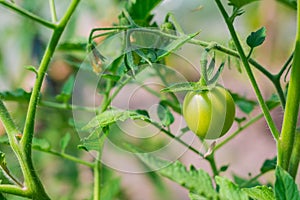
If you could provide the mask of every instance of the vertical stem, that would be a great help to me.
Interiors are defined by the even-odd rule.
[[[52,22],[55,23],[57,22],[57,17],[55,5],[55,0],[49,0],[50,7],[52,19]]]
[[[299,111],[300,92],[300,7],[297,10],[297,32],[295,44],[294,59],[292,65],[290,78],[287,98],[285,111],[283,120],[283,124],[281,134],[278,145],[278,165],[282,167],[283,169],[288,170],[291,156],[293,150],[294,140],[295,140],[297,120]],[[296,1],[300,6],[300,0]]]
[[[214,156],[214,153],[210,154],[208,157],[204,158],[210,163],[211,168],[213,172],[213,176],[217,176],[219,173],[218,169],[217,168]]]
[[[98,154],[96,160],[95,159],[95,164],[93,169],[94,173],[94,189],[93,196],[94,194],[93,200],[100,200],[101,198],[101,191],[102,175],[102,166],[101,162],[102,146],[100,150],[97,154]]]
[[[32,190],[33,195],[33,199],[49,199],[46,193],[33,165],[32,156],[31,158],[32,150],[32,142],[34,131],[35,118],[36,114],[36,110],[40,95],[40,90],[50,61],[54,53],[55,49],[62,34],[64,30],[66,25],[78,4],[80,0],[72,0],[71,4],[60,22],[54,30],[50,41],[47,47],[39,68],[37,76],[32,92],[30,100],[26,118],[25,125],[22,138],[20,142],[21,154],[19,158],[20,163],[22,170],[24,174],[24,179],[26,186]]]
[[[239,40],[231,20],[222,4],[220,0],[215,0],[216,3],[226,23],[232,38],[236,46],[237,50],[239,54],[248,76],[254,90],[259,103],[266,120],[272,134],[277,141],[279,137],[279,133],[272,118],[268,108],[263,98],[250,66],[248,60],[242,47]]]
[[[295,179],[296,177],[299,165],[300,157],[300,131],[297,131],[295,137],[294,146],[292,152],[290,161],[289,170],[288,170],[292,177]]]

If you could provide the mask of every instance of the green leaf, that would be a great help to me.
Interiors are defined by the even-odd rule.
[[[198,195],[193,193],[189,193],[189,196],[190,200],[206,200],[208,199],[202,196],[200,196]]]
[[[161,53],[158,53],[157,60],[158,61],[162,59],[166,56],[170,54],[179,48],[187,42],[199,34],[201,32],[197,32],[192,34],[187,35],[183,35],[177,39],[172,41],[172,42],[165,47],[164,47],[162,51],[158,51]]]
[[[127,71],[131,72],[131,73],[134,78],[135,74],[136,69],[137,71],[137,66],[135,65],[133,56],[131,51],[125,54],[125,56],[124,61],[125,59],[125,65],[127,69]]]
[[[100,137],[100,135],[101,129],[98,129],[94,131],[87,137],[82,139],[81,142],[82,144],[78,146],[79,149],[83,149],[87,151],[95,150],[96,151],[100,151],[101,149],[101,145],[100,145],[102,140],[99,139],[103,138],[105,137]]]
[[[253,2],[257,1],[259,0],[229,0],[229,5],[231,5],[237,8],[240,8],[244,6]]]
[[[105,127],[117,121],[124,121],[128,119],[130,119],[134,120],[138,119],[149,122],[150,120],[148,117],[142,114],[140,114],[134,111],[122,110],[108,110],[100,114],[95,117],[84,127],[83,126],[82,130],[94,129],[93,128]]]
[[[188,171],[183,164],[178,161],[172,163],[169,161],[163,160],[146,153],[137,153],[136,155],[146,164],[148,165],[150,169],[157,170],[158,173],[181,185],[186,188],[191,192],[198,195],[205,197],[208,199],[217,199],[217,192],[213,189],[212,181],[208,173],[201,169],[195,169],[192,165]],[[132,150],[135,151],[137,150]]]
[[[12,101],[25,102],[29,102],[31,94],[31,93],[26,92],[24,89],[18,88],[18,89],[10,91],[6,91],[0,92],[0,99],[7,101]]]
[[[162,102],[160,102],[158,107],[157,108],[157,112],[158,116],[161,121],[161,122],[164,126],[168,126],[172,124],[174,121],[174,117],[167,105]]]
[[[251,48],[254,48],[261,45],[265,40],[266,36],[266,29],[267,28],[263,27],[258,30],[254,32],[253,32],[248,36],[246,41],[248,46]]]
[[[49,141],[45,140],[47,139],[33,138],[33,144],[32,144],[34,149],[37,149],[47,151],[51,149],[51,145],[50,145]]]
[[[275,174],[276,178],[275,185],[274,191],[275,189],[275,194],[276,200],[300,200],[300,194],[296,184],[291,176],[284,170],[281,167],[277,166]]]
[[[110,180],[105,183],[101,191],[101,200],[115,200],[117,195],[121,192],[121,183],[120,178],[117,178]]]
[[[74,75],[71,75],[64,84],[62,88],[61,94],[57,95],[56,98],[59,101],[66,103],[68,102],[72,95],[73,87],[74,87],[75,77]]]
[[[196,84],[197,83],[189,82],[181,82],[183,83],[178,83],[172,84],[172,85],[161,90],[161,92],[165,93],[168,92],[175,92],[188,91],[192,91],[196,88],[194,88]]]
[[[254,187],[258,185],[260,185],[260,183],[256,180],[250,181],[249,183],[249,179],[246,179],[239,176],[235,174],[233,174],[233,178],[235,183],[241,187]]]
[[[230,165],[224,165],[220,167],[220,172],[224,172],[227,171],[227,170],[229,166]]]
[[[248,198],[247,194],[243,191],[235,184],[226,178],[224,177],[216,176],[215,181],[216,179],[216,182],[219,186],[220,187],[219,194],[221,200],[248,200]]]
[[[66,135],[60,140],[61,152],[64,153],[66,148],[70,141],[71,137],[70,133],[66,133],[68,134],[64,134]]]
[[[244,191],[250,197],[255,200],[275,200],[274,192],[273,192],[272,188],[265,186],[255,186],[257,187],[249,188],[243,188],[242,191]]]
[[[257,104],[257,102],[252,100],[246,99],[248,98],[243,97],[236,93],[232,93],[231,91],[231,94],[234,100],[235,104],[239,107],[241,111],[247,114],[250,114],[253,110],[254,108]]]
[[[276,168],[277,158],[277,157],[272,158],[274,159],[269,159],[265,160],[261,168],[260,169],[261,173],[265,173],[271,170],[274,170]]]
[[[35,73],[36,76],[38,76],[38,72],[34,66],[28,65],[30,66],[25,66],[26,69]]]
[[[277,1],[286,5],[295,10],[297,10],[297,1],[295,0],[277,0]]]
[[[269,109],[272,109],[280,104],[280,100],[278,96],[279,95],[273,94],[272,94],[270,98],[266,101],[266,104]]]
[[[149,24],[152,18],[151,11],[162,1],[160,0],[129,0],[127,4],[127,8],[128,12],[133,20],[139,25],[142,26],[144,26],[151,25]]]

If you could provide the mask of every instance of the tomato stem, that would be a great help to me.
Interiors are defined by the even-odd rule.
[[[298,137],[296,133],[296,127],[298,119],[300,99],[300,55],[300,9],[298,6],[297,13],[297,33],[296,37],[295,46],[294,57],[292,65],[287,97],[286,106],[284,114],[283,123],[281,134],[278,143],[278,165],[284,169],[289,171],[290,173],[295,170],[290,171],[289,169],[290,161],[292,153],[294,147],[299,145]],[[300,0],[298,0],[296,4],[300,5]],[[293,163],[294,167],[297,163]]]
[[[56,28],[56,24],[50,22],[45,20],[34,14],[20,7],[13,3],[10,3],[6,1],[0,1],[0,4],[4,5],[6,7],[11,8],[9,9],[13,10],[21,15],[22,15],[35,21],[41,24],[46,27],[51,28],[49,29],[54,29]]]

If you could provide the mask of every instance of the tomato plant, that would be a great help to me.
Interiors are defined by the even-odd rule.
[[[271,3],[257,0],[224,0],[202,1],[203,5],[195,5],[194,1],[130,0],[101,0],[97,2],[86,0],[81,7],[80,0],[61,1],[49,0],[49,4],[36,0],[26,1],[0,0],[1,37],[0,64],[0,199],[91,199],[95,200],[136,199],[154,200],[169,199],[186,199],[187,191],[189,199],[236,200],[300,200],[299,187],[300,133],[299,121],[300,83],[300,0],[278,0]],[[251,128],[251,134],[243,134],[247,128],[256,124],[260,120],[264,120],[267,126]],[[167,178],[186,188],[180,192],[161,177]],[[295,28],[295,41],[289,41],[289,37],[286,27]],[[265,143],[271,143],[274,152],[267,152]],[[245,162],[249,168],[245,169],[236,164]],[[230,145],[234,151],[226,151],[225,145]],[[193,165],[188,167],[181,160],[189,161]],[[221,75],[227,85],[221,86]],[[262,79],[270,84],[259,84]],[[263,156],[273,153],[271,159]],[[265,46],[265,40],[269,38],[269,43]],[[8,13],[3,7],[14,12]],[[195,31],[199,27],[205,31]],[[255,158],[254,162],[245,159]],[[274,12],[267,15],[266,10]],[[263,145],[254,147],[262,141]],[[85,23],[90,19],[94,23]],[[217,69],[215,63],[221,63]],[[285,8],[276,5],[281,3]],[[277,115],[278,110],[283,116]],[[249,173],[241,174],[250,169]],[[219,139],[211,141],[205,139]]]
[[[185,97],[183,104],[183,115],[190,129],[195,133],[202,139],[215,139],[221,137],[229,130],[232,125],[234,121],[235,115],[235,106],[234,101],[228,91],[222,87],[217,86],[210,89],[197,92],[192,91],[188,93]]]

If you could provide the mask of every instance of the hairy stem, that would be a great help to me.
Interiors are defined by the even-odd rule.
[[[27,113],[23,135],[20,141],[20,147],[18,148],[19,152],[17,154],[18,159],[23,173],[24,177],[25,186],[29,188],[32,193],[32,199],[50,199],[46,193],[42,184],[34,168],[32,158],[31,156],[32,152],[32,142],[34,131],[35,118],[36,114],[36,110],[40,94],[40,89],[50,61],[63,31],[66,25],[80,0],[73,0],[70,5],[68,9],[60,22],[55,28],[52,35],[51,39],[48,45],[45,53],[42,59],[38,72],[37,78],[35,82],[31,96]]]

